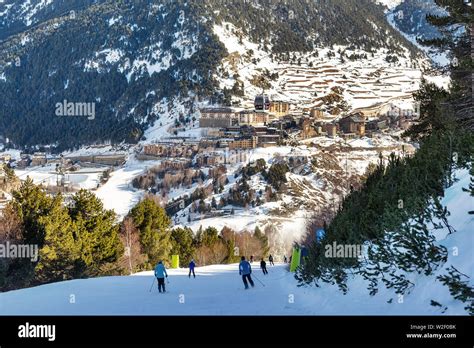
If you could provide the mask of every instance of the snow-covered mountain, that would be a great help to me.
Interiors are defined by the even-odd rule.
[[[404,0],[392,3],[388,6],[387,15],[388,22],[395,28],[400,31],[403,36],[408,40],[425,52],[436,65],[443,66],[447,65],[449,60],[445,53],[430,49],[420,43],[420,40],[425,40],[437,38],[440,34],[436,28],[427,22],[426,15],[446,15],[443,9],[437,6],[433,0]]]
[[[365,67],[392,67],[394,74],[403,74],[405,68],[419,68],[424,65],[421,53],[386,22],[382,7],[369,0],[331,1],[317,4],[301,0],[290,3],[263,1],[258,6],[250,2],[230,1],[224,7],[220,1],[184,2],[148,2],[138,5],[131,1],[118,2],[109,0],[6,0],[0,4],[0,129],[15,145],[31,145],[46,144],[63,148],[99,142],[138,141],[147,127],[179,104],[186,106],[179,116],[187,126],[199,103],[213,102],[223,104],[232,96],[236,99],[252,100],[256,91],[261,89],[260,75],[268,73],[269,78],[263,84],[269,83],[278,97],[285,97],[282,89],[301,88],[291,85],[291,74],[297,74],[298,67],[320,69],[326,60],[340,72],[340,77],[351,81],[356,70]],[[81,118],[58,118],[55,114],[55,104],[64,101],[95,103],[97,117],[90,123]],[[323,97],[333,85],[318,92],[318,97]],[[276,63],[284,67],[286,61],[288,70],[275,69]],[[314,79],[308,82],[315,87],[319,81]],[[342,62],[357,61],[358,66]],[[311,104],[306,90],[304,99]],[[359,86],[359,80],[354,80],[354,85]]]
[[[98,1],[96,0],[27,0],[23,1],[11,0],[2,0],[0,3],[0,41],[1,41],[11,36],[33,28],[43,23],[60,16],[71,13],[69,11],[78,11],[84,9]]]
[[[446,13],[435,4],[434,0],[406,0],[399,3],[398,5],[391,8],[391,12],[395,14],[394,20],[398,29],[406,34],[413,35],[421,39],[431,39],[439,36],[438,30],[427,22],[426,17],[428,15],[442,15]]]
[[[253,107],[254,96],[264,90],[274,99],[290,102],[301,110],[317,106],[335,115],[364,108],[392,103],[411,109],[412,93],[418,89],[423,71],[429,64],[425,57],[386,21],[384,8],[368,0],[324,2],[315,6],[306,1],[295,1],[287,4],[263,0],[262,5],[231,0],[225,8],[218,2],[150,2],[137,6],[133,2],[97,1],[49,1],[31,0],[20,2],[5,1],[2,5],[5,38],[0,47],[5,65],[0,64],[0,100],[0,128],[13,143],[23,145],[54,144],[60,149],[70,146],[78,147],[85,143],[120,141],[139,142],[138,147],[129,149],[125,167],[113,172],[109,181],[100,187],[96,172],[81,184],[86,190],[98,187],[97,194],[107,207],[123,218],[147,191],[131,188],[131,181],[156,163],[136,161],[134,156],[143,146],[172,136],[174,126],[178,135],[199,140],[201,133],[196,121],[199,106],[211,104]],[[195,213],[188,222],[190,205],[172,215],[176,225],[191,225],[196,231],[200,225],[222,227],[227,225],[239,230],[275,225],[280,231],[279,248],[283,251],[305,234],[307,217],[320,207],[335,206],[350,188],[346,181],[359,182],[369,163],[377,162],[379,152],[401,154],[408,143],[386,136],[349,140],[320,138],[297,147],[290,146],[251,150],[246,161],[229,167],[224,193],[209,196],[204,203],[223,198],[242,176],[241,167],[262,157],[269,168],[275,162],[300,156],[308,160],[304,166],[291,168],[287,176],[289,191],[280,199],[257,206],[237,210],[235,215],[216,218],[204,218]],[[59,118],[54,115],[54,103],[64,100],[95,103],[97,117],[91,121],[84,118]],[[172,201],[181,199],[199,187],[195,186],[173,188],[165,199]],[[261,198],[267,183],[259,173],[251,178],[251,186]],[[36,183],[44,183],[54,169],[46,166],[33,175]],[[84,154],[88,150],[81,148],[76,154]],[[97,153],[112,152],[99,148]]]
[[[350,111],[363,107],[367,107],[392,100],[410,98],[412,93],[418,89],[423,70],[429,67],[429,63],[419,55],[416,59],[407,47],[393,56],[391,49],[381,48],[369,51],[349,45],[334,45],[330,47],[316,47],[310,52],[294,52],[278,55],[270,54],[256,42],[251,41],[241,30],[229,22],[221,25],[215,25],[213,29],[229,53],[223,60],[218,69],[217,79],[220,87],[223,91],[242,90],[242,95],[233,95],[230,103],[249,108],[253,107],[253,96],[264,90],[275,100],[283,100],[297,105],[301,108],[319,107],[331,113],[339,111]],[[326,98],[336,94],[341,96],[338,103],[329,103]]]

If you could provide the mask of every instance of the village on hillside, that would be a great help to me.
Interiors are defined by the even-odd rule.
[[[197,228],[203,225],[232,226],[236,229],[270,226],[284,234],[287,229],[297,230],[303,235],[308,212],[326,206],[335,208],[345,194],[360,181],[370,163],[376,163],[381,155],[388,156],[392,151],[402,156],[412,154],[416,149],[400,136],[419,117],[417,108],[402,109],[399,104],[388,102],[350,112],[329,112],[322,107],[302,108],[298,104],[272,99],[267,93],[255,95],[252,107],[231,107],[207,105],[200,108],[193,128],[186,130],[172,122],[164,126],[160,136],[153,137],[136,145],[124,144],[118,146],[96,145],[56,155],[44,152],[30,154],[6,150],[0,157],[0,161],[13,169],[21,181],[29,177],[51,194],[62,193],[67,197],[82,189],[94,191],[103,201],[106,208],[114,209],[121,218],[145,195],[153,195],[173,218],[174,224]],[[0,185],[0,204],[7,202],[14,185]],[[281,185],[270,179],[271,175],[280,177]],[[281,235],[274,240],[284,240]]]

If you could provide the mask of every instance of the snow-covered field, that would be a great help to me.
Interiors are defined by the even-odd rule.
[[[100,176],[103,172],[105,168],[86,168],[80,169],[74,172],[71,172],[65,175],[65,180],[69,181],[76,188],[92,190],[96,188],[100,181]],[[36,184],[51,185],[55,186],[57,184],[58,176],[55,170],[55,164],[47,165],[43,167],[35,167],[22,170],[15,170],[16,175],[22,180],[25,180],[28,176]]]
[[[97,197],[101,199],[106,209],[114,210],[120,219],[127,215],[130,209],[134,207],[141,199],[145,193],[144,191],[135,189],[132,185],[132,180],[137,176],[143,173],[149,168],[160,163],[160,161],[138,161],[132,154],[128,159],[125,165],[112,172],[108,181],[97,190],[96,193]]]
[[[334,46],[332,50],[326,47],[320,47],[309,53],[291,52],[291,57],[296,57],[296,61],[278,61],[244,35],[236,35],[241,30],[230,23],[225,22],[214,26],[214,32],[229,51],[229,56],[222,61],[221,69],[227,73],[222,76],[216,76],[220,82],[221,88],[232,88],[236,81],[232,76],[237,74],[243,85],[245,96],[240,100],[244,106],[251,106],[254,96],[262,90],[251,82],[255,77],[262,76],[264,72],[277,73],[276,79],[267,81],[272,85],[264,91],[274,99],[293,103],[300,108],[324,105],[321,97],[331,94],[336,87],[342,89],[342,95],[350,110],[369,107],[386,103],[404,101],[413,102],[412,93],[418,89],[424,69],[430,66],[428,60],[419,57],[413,61],[407,49],[399,55],[397,63],[388,63],[386,59],[391,53],[384,48],[372,53],[361,50],[352,50],[344,46]],[[441,80],[440,84],[445,85],[447,80],[437,76],[435,81]],[[359,58],[350,60],[353,55]],[[330,52],[336,55],[329,56]]]
[[[449,298],[448,290],[442,288],[433,293],[433,279],[422,279],[411,295],[406,297],[403,303],[386,303],[391,298],[397,297],[389,291],[384,291],[372,298],[362,282],[353,282],[349,293],[344,295],[332,286],[326,285],[321,288],[307,287],[298,287],[295,279],[284,264],[277,264],[273,267],[268,267],[269,273],[265,277],[254,262],[254,277],[255,287],[245,291],[238,273],[238,264],[200,267],[196,269],[197,278],[188,278],[186,269],[169,270],[169,282],[166,286],[168,293],[158,294],[156,280],[153,285],[153,291],[149,292],[153,279],[152,272],[143,272],[133,276],[113,277],[69,281],[0,294],[0,315],[7,315],[367,315],[413,315],[420,314],[431,315],[439,313],[429,303],[430,299]],[[442,301],[451,308],[446,314],[464,314],[456,300]]]

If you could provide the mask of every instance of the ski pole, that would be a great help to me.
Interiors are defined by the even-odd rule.
[[[149,292],[151,292],[154,284],[155,278],[154,276],[153,279],[151,286],[149,290]]]
[[[265,284],[258,278],[254,275],[254,278],[258,281],[265,287]]]

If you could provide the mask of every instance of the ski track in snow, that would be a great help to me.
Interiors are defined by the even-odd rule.
[[[98,189],[96,193],[97,197],[101,199],[106,209],[111,209],[115,211],[119,217],[124,217],[134,205],[138,204],[145,192],[134,189],[131,183],[134,177],[138,176],[145,170],[146,166],[142,165],[134,166],[133,164],[119,169],[111,174],[109,181],[104,185]]]
[[[141,315],[229,315],[262,314],[299,314],[305,309],[297,303],[290,304],[288,298],[289,294],[285,282],[297,285],[292,280],[292,274],[288,273],[284,264],[268,267],[269,275],[264,276],[258,267],[258,262],[253,262],[255,287],[245,291],[238,270],[238,264],[200,267],[196,268],[196,278],[188,278],[188,269],[169,269],[169,283],[165,285],[168,292],[164,294],[158,293],[156,280],[153,285],[153,292],[148,291],[153,280],[152,271],[138,273],[132,276],[118,277],[106,277],[83,280],[75,280],[63,282],[1,294],[0,314],[16,314],[39,315],[43,314],[60,315],[99,315],[103,314],[118,315],[132,314]],[[75,295],[75,303],[69,303],[71,295]],[[260,284],[255,275],[266,285],[265,287]]]

